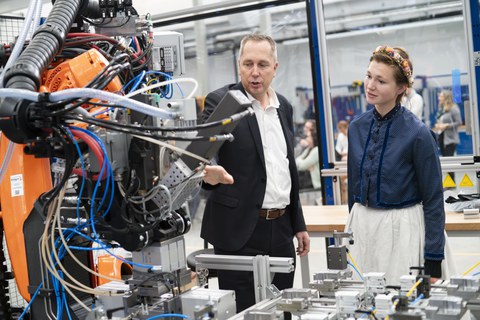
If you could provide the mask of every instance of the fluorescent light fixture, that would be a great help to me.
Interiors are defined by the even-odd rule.
[[[358,30],[339,33],[329,34],[325,35],[327,40],[336,39],[346,38],[355,36],[386,32],[416,28],[423,27],[454,23],[463,22],[463,17],[450,17],[448,18],[437,19],[431,20],[423,21],[401,24],[389,26],[381,27],[374,27],[367,29]]]
[[[242,37],[251,33],[248,31],[237,31],[239,32],[234,32],[223,34],[222,34],[215,36],[215,39],[218,41],[232,40],[233,38]]]
[[[299,44],[308,43],[309,39],[307,38],[299,38],[297,39],[287,40],[280,43],[280,44],[287,45],[295,45]]]

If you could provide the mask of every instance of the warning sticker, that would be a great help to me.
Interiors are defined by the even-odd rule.
[[[456,187],[456,185],[454,181],[450,175],[451,174],[447,174],[443,182],[443,188],[452,188]]]
[[[467,174],[465,174],[459,185],[461,187],[474,187],[474,185],[472,181]]]
[[[11,196],[13,197],[22,196],[24,195],[24,191],[23,176],[22,174],[16,174],[18,175],[14,175],[10,176],[11,190]]]

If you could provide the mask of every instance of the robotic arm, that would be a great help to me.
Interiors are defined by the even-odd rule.
[[[28,311],[33,319],[82,318],[82,313],[91,312],[94,296],[129,296],[124,305],[125,316],[139,313],[138,300],[145,307],[155,297],[187,282],[190,278],[184,263],[170,261],[166,252],[182,253],[182,235],[190,229],[190,219],[181,206],[198,189],[203,177],[196,167],[206,164],[216,148],[229,139],[236,122],[248,114],[249,100],[234,92],[225,100],[222,114],[202,125],[196,124],[193,99],[183,98],[172,100],[175,68],[181,52],[173,44],[162,45],[162,37],[154,37],[148,17],[139,17],[129,1],[57,0],[44,24],[37,29],[19,57],[3,73],[3,87],[0,91],[0,129],[2,133],[0,156],[5,165],[4,178],[0,186],[2,218],[6,240],[19,292],[30,303]],[[96,272],[93,250],[100,249],[111,254],[118,246],[132,253],[132,258],[123,261],[133,266],[134,273],[128,284],[115,289],[94,288],[98,278],[110,278]],[[96,33],[87,33],[85,22],[96,29]],[[168,305],[176,302],[161,302]]]

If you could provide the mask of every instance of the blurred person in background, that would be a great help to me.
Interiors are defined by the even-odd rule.
[[[313,188],[318,190],[321,186],[320,174],[319,159],[318,141],[316,128],[314,127],[308,131],[305,138],[306,142],[306,147],[302,153],[295,159],[298,171],[304,171],[309,172],[309,174]]]
[[[335,145],[335,153],[336,161],[345,161],[347,160],[348,150],[348,123],[344,120],[342,120],[337,123],[337,137]]]
[[[346,161],[348,154],[348,122],[344,120],[340,120],[337,124],[337,137],[335,145],[335,153],[336,161]],[[339,176],[340,185],[341,199],[341,204],[346,204],[348,200],[347,180],[347,176]]]
[[[442,90],[438,96],[438,106],[439,106],[436,123],[433,129],[438,135],[438,143],[440,150],[442,156],[452,156],[455,154],[456,146],[459,144],[460,140],[458,129],[462,122],[460,110],[457,104],[453,102],[452,92],[448,90]],[[452,172],[447,173],[452,177],[453,181],[455,181],[455,174]]]
[[[401,103],[404,107],[412,112],[415,116],[422,121],[423,121],[423,116],[424,102],[423,97],[419,94],[418,94],[414,88],[407,88],[406,92],[403,98]]]

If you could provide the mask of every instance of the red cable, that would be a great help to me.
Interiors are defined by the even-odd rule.
[[[67,36],[67,38],[80,37],[84,37],[88,36],[99,37],[110,38],[106,36],[101,34],[87,33],[68,33]]]
[[[102,168],[105,160],[103,156],[102,150],[100,146],[96,140],[92,137],[86,133],[78,130],[72,130],[72,132],[73,136],[82,139],[90,148],[93,152],[95,156],[98,160],[100,164],[100,168]],[[74,169],[74,173],[79,175],[83,175],[83,171],[80,169]],[[106,170],[104,170],[101,180],[105,179],[107,175]],[[93,179],[95,180],[99,179],[98,174],[94,175]]]
[[[137,52],[135,53],[140,54],[143,52],[141,48],[138,40],[137,37],[133,37],[134,39],[135,45],[137,49]]]

